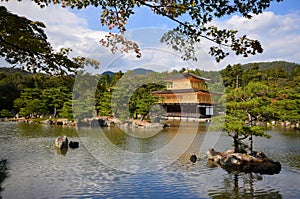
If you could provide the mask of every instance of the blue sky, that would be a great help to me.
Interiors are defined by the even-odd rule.
[[[258,39],[262,44],[264,49],[264,53],[246,58],[236,56],[232,54],[220,63],[216,63],[207,53],[209,45],[205,40],[199,46],[197,54],[198,58],[198,62],[185,62],[180,59],[180,55],[163,44],[159,42],[161,35],[169,29],[175,27],[175,23],[163,17],[153,15],[148,8],[139,8],[135,10],[135,15],[132,15],[127,24],[128,37],[138,42],[142,49],[142,58],[137,60],[133,54],[111,54],[109,50],[99,45],[99,40],[107,34],[108,29],[101,26],[99,18],[101,10],[98,8],[90,8],[77,11],[69,9],[65,9],[58,6],[51,6],[41,9],[36,5],[30,1],[15,2],[17,1],[0,2],[0,4],[5,5],[11,12],[28,17],[33,20],[42,21],[46,24],[47,28],[45,30],[48,36],[49,40],[56,49],[63,47],[69,47],[73,49],[73,55],[87,56],[100,60],[100,71],[110,70],[114,71],[131,69],[140,67],[144,67],[162,71],[163,70],[179,69],[183,67],[196,68],[208,70],[219,70],[230,64],[245,63],[263,61],[270,61],[283,60],[293,62],[300,63],[300,0],[285,0],[279,3],[273,2],[269,8],[261,15],[255,16],[251,20],[247,20],[237,15],[228,16],[224,18],[213,21],[213,24],[223,28],[237,29],[241,35],[245,34],[254,39]]]
[[[287,14],[293,12],[299,12],[300,8],[300,1],[296,0],[285,0],[283,1],[278,3],[276,2],[272,3],[270,7],[265,10],[268,11],[272,11],[276,14]]]
[[[131,16],[127,24],[127,29],[132,29],[148,27],[172,28],[177,24],[168,19],[160,16],[154,15],[149,8],[142,7],[135,9],[135,15]],[[89,28],[96,30],[108,31],[108,29],[104,27],[101,27],[99,18],[100,14],[99,8],[91,7],[78,11],[70,10],[75,13],[79,16],[85,18],[89,23]],[[267,11],[271,11],[277,14],[286,14],[294,12],[300,11],[300,0],[285,0],[281,2],[273,2],[270,7],[265,10]],[[228,18],[230,17],[225,17]]]

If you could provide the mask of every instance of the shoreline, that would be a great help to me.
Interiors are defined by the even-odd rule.
[[[65,118],[46,119],[42,118],[0,118],[0,122],[22,122],[30,124],[42,124],[62,126],[70,126],[87,127],[89,126],[94,127],[98,126],[103,127],[110,127],[114,126],[119,127],[144,127],[142,128],[158,126],[153,124],[159,124],[163,122],[157,122],[153,123],[146,120],[142,121],[138,119],[130,119],[126,121],[122,122],[120,119],[109,116],[98,116],[100,117],[85,118],[80,121],[76,121]],[[260,126],[264,126],[268,128],[271,127],[275,127],[283,129],[289,129],[300,130],[300,122],[296,122],[282,121],[270,121],[266,122],[261,122],[256,125]],[[168,121],[182,121],[190,123],[207,123],[207,121],[203,122],[199,120],[198,121],[194,120],[175,120],[169,119],[164,122],[166,125]],[[164,126],[167,127],[169,126]]]

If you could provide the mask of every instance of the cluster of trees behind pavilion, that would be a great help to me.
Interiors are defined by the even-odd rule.
[[[300,65],[287,62],[267,62],[265,63],[254,63],[243,65],[229,65],[224,69],[219,72],[213,71],[189,70],[191,73],[208,78],[212,79],[208,86],[211,91],[217,91],[226,93],[222,99],[226,101],[227,110],[233,110],[244,109],[257,121],[272,121],[270,120],[297,122],[300,120]],[[74,96],[73,87],[75,80],[75,76],[71,75],[67,76],[54,76],[38,73],[29,73],[19,69],[5,68],[1,68],[0,73],[0,117],[13,117],[17,114],[21,117],[38,117],[42,116],[47,119],[50,115],[53,118],[61,117],[73,119],[72,104],[74,104]],[[88,106],[84,104],[77,106],[78,110],[77,113],[82,115],[82,117],[99,116],[108,116],[113,115],[119,117],[128,117],[144,119],[149,113],[152,106],[159,100],[151,95],[151,91],[164,89],[165,85],[163,81],[157,81],[169,76],[185,71],[187,69],[183,68],[178,71],[156,73],[149,71],[131,71],[124,73],[121,71],[114,73],[104,73],[100,75],[86,75],[88,80],[94,79],[97,83],[97,87],[94,94],[91,98],[93,106]],[[123,100],[124,109],[129,110],[129,114],[121,111],[122,109],[120,100]],[[138,87],[131,88],[132,83],[138,85]]]
[[[224,85],[226,89],[227,97],[227,101],[230,102],[236,101],[239,97],[241,101],[247,101],[253,103],[252,106],[257,107],[262,107],[257,115],[266,121],[274,120],[279,121],[283,121],[298,122],[300,119],[300,65],[281,61],[275,61],[277,62],[265,63],[256,63],[252,64],[227,66],[221,73]]]
[[[229,136],[233,138],[234,152],[244,152],[247,150],[248,154],[253,154],[253,136],[271,137],[265,131],[263,125],[270,120],[281,121],[281,125],[299,128],[300,114],[300,91],[299,87],[300,79],[300,69],[299,65],[285,62],[274,62],[270,63],[256,63],[252,64],[227,66],[221,73],[226,93],[223,98],[226,106],[226,114],[215,117],[216,128],[227,132]],[[248,145],[242,141],[248,138]]]

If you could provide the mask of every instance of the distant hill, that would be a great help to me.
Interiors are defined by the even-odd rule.
[[[137,68],[129,71],[134,71],[132,72],[136,75],[146,75],[152,72],[154,72],[154,71],[147,69],[141,68]],[[111,71],[106,71],[101,74],[106,74],[110,76],[110,77],[114,75],[115,73]]]
[[[275,68],[281,67],[286,71],[289,73],[291,73],[298,67],[300,67],[300,64],[292,63],[293,62],[279,61],[275,61],[271,62],[257,62],[245,64],[241,65],[244,70],[248,70],[250,68],[255,64],[257,64],[260,70],[263,70],[261,71],[271,68],[277,69]]]
[[[154,71],[147,69],[141,68],[138,68],[131,70],[135,73],[133,74],[140,75],[146,75],[152,72],[154,72]]]
[[[0,72],[5,72],[11,74],[16,73],[20,73],[22,75],[28,75],[32,73],[23,70],[19,68],[7,67],[0,67]]]
[[[281,67],[286,71],[291,74],[296,68],[300,68],[300,64],[290,62],[282,61],[273,61],[271,62],[256,62],[244,64],[241,65],[244,70],[246,70],[250,69],[253,65],[257,64],[260,70],[264,71],[270,68],[274,68],[275,69],[279,67]],[[0,67],[0,72],[5,72],[11,74],[18,72],[19,73],[23,75],[28,75],[32,74],[32,73],[25,71],[19,68],[7,67]],[[220,71],[205,71],[199,70],[201,71],[201,75],[207,78],[215,79],[213,77],[220,72],[222,72],[224,69]],[[153,71],[148,69],[141,68],[137,68],[132,70],[136,75],[145,75],[150,73],[155,71]],[[110,77],[114,75],[116,73],[111,71],[110,71],[106,71],[101,74],[106,74],[110,76]]]
[[[111,71],[106,71],[102,73],[102,75],[106,75],[106,74],[110,77],[114,75],[115,73]]]

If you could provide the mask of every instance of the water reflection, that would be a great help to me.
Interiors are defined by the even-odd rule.
[[[287,129],[272,128],[266,132],[272,136],[271,138],[266,140],[266,139],[258,137],[255,137],[254,142],[254,146],[257,150],[265,152],[265,153],[269,157],[276,161],[280,161],[284,165],[282,166],[286,166],[285,164],[296,169],[300,169],[300,135],[299,131],[298,131],[291,129]]]
[[[3,190],[2,184],[4,180],[8,177],[8,170],[7,163],[8,163],[6,159],[1,159],[0,162],[0,198],[2,198],[1,195],[1,193]]]
[[[20,122],[20,123],[17,124],[18,128],[18,133],[19,131],[20,136],[25,137],[31,138],[44,137],[55,137],[65,135],[68,137],[78,137],[78,132],[76,127],[56,126],[43,125],[35,124],[29,124]]]
[[[219,137],[216,133],[206,132],[207,126],[186,127],[181,130],[182,139],[189,138],[196,127],[198,133],[194,136],[194,141],[181,157],[172,163],[152,172],[133,174],[115,170],[94,158],[82,143],[89,143],[98,147],[98,142],[102,142],[103,135],[108,137],[116,145],[124,149],[129,149],[136,152],[148,152],[163,147],[164,143],[170,143],[172,138],[178,133],[173,128],[167,129],[152,137],[138,140],[132,139],[125,133],[113,128],[106,128],[101,131],[99,129],[87,128],[80,135],[80,139],[76,137],[76,129],[59,127],[41,126],[30,126],[21,124],[5,123],[0,123],[0,157],[9,159],[9,176],[1,185],[5,188],[1,193],[4,198],[126,198],[182,198],[186,199],[194,198],[296,198],[300,196],[299,183],[300,170],[296,167],[291,167],[288,161],[295,161],[294,165],[299,165],[299,159],[292,159],[293,156],[299,156],[299,144],[300,134],[288,136],[283,132],[269,132],[274,136],[268,140],[255,140],[257,150],[263,149],[266,155],[283,164],[282,170],[279,174],[262,176],[251,174],[229,174],[219,167],[209,168],[207,164],[206,151],[203,147],[206,134],[210,134],[215,138]],[[58,154],[53,145],[56,137],[65,134],[76,139],[81,140],[79,149],[74,150],[69,148],[66,154],[62,155]],[[104,154],[103,158],[113,162],[121,159],[130,163],[137,160],[112,151],[102,151],[96,147],[97,152]],[[220,151],[225,150],[231,147],[230,138],[225,134],[221,134],[220,138],[213,147]],[[158,156],[151,159],[142,156],[139,161],[142,161],[141,165],[161,161]],[[200,157],[196,163],[192,164],[189,160],[190,154],[200,152],[205,154]],[[109,149],[108,145],[103,148]]]
[[[62,148],[62,149],[55,147],[56,153],[62,155],[66,155],[68,150],[68,148]]]
[[[178,126],[174,125],[172,128],[160,129],[160,133],[157,133],[158,129],[131,128],[121,129],[113,127],[109,128],[80,128],[79,131],[80,138],[87,149],[96,159],[114,169],[121,170],[127,172],[147,172],[156,170],[170,164],[178,159],[183,154],[191,151],[198,154],[206,134],[207,126],[202,126],[198,123],[182,123]]]
[[[274,198],[278,199],[282,198],[281,194],[278,191],[271,188],[268,190],[264,187],[255,186],[256,182],[263,180],[263,177],[259,174],[247,173],[249,174],[236,174],[230,175],[224,178],[223,181],[223,187],[219,187],[216,189],[212,189],[208,190],[208,194],[211,198],[215,199],[234,198]]]

